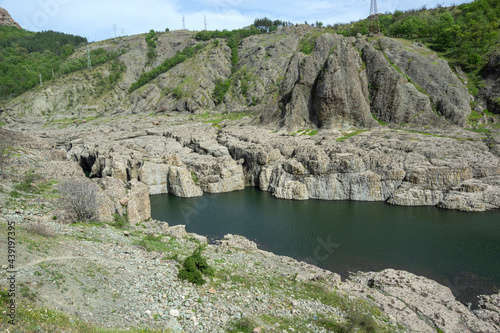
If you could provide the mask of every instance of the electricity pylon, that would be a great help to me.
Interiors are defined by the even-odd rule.
[[[380,27],[378,15],[377,0],[371,0],[370,13],[370,30],[371,34],[379,34],[380,32]]]

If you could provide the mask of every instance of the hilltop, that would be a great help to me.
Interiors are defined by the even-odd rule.
[[[21,27],[10,15],[6,9],[0,7],[0,26],[12,26],[21,29]]]

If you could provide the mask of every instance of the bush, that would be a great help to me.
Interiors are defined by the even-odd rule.
[[[54,233],[50,227],[39,221],[37,222],[30,222],[27,228],[30,232],[47,237],[53,237]]]
[[[212,97],[214,100],[216,105],[220,104],[224,101],[224,97],[231,87],[232,81],[231,79],[226,80],[218,79],[215,84],[214,91],[213,89]]]
[[[35,174],[31,169],[28,173],[26,173],[22,181],[18,184],[14,186],[15,190],[26,192],[32,192],[33,190],[33,186],[32,186],[35,180],[36,180],[40,177],[39,176]]]
[[[88,222],[97,220],[99,216],[99,208],[101,200],[101,195],[98,186],[93,183],[89,180],[82,178],[74,178],[61,183],[58,187],[58,191],[61,195],[59,202],[62,209],[64,209],[69,215],[72,222]]]
[[[187,280],[192,283],[199,285],[202,285],[206,282],[203,278],[202,274],[208,276],[213,276],[214,272],[213,268],[209,266],[205,258],[202,257],[201,254],[203,247],[199,246],[193,253],[193,254],[185,259],[183,263],[183,268],[179,272],[178,277],[183,280]]]
[[[123,229],[128,226],[129,226],[130,223],[127,215],[113,214],[114,220],[114,225],[116,228]]]

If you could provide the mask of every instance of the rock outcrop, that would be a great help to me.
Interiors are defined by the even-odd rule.
[[[369,131],[353,131],[323,130],[312,136],[283,132],[273,133],[266,129],[252,125],[250,119],[237,125],[218,128],[205,123],[188,120],[183,124],[178,124],[180,118],[170,118],[176,126],[161,125],[151,129],[151,122],[140,123],[123,121],[112,128],[105,126],[99,131],[87,132],[93,125],[80,125],[78,129],[58,130],[52,133],[61,141],[68,140],[71,144],[60,142],[68,151],[68,155],[94,177],[112,177],[126,183],[135,179],[147,185],[150,194],[170,193],[182,197],[200,196],[204,193],[219,193],[241,190],[247,184],[269,192],[277,198],[299,200],[313,199],[338,200],[385,201],[394,205],[417,206],[435,206],[466,211],[481,211],[500,208],[500,159],[478,133],[457,130],[433,134],[377,127]]]
[[[114,42],[104,41],[92,45],[112,51],[126,50],[119,58],[127,67],[120,82],[96,98],[101,83],[100,78],[109,76],[111,66],[107,64],[92,69],[91,74],[77,72],[49,83],[41,90],[26,93],[5,106],[5,113],[14,120],[18,115],[39,116],[57,113],[80,117],[98,116],[106,113],[121,114],[171,114],[175,112],[187,112],[197,115],[208,111],[217,112],[255,111],[261,113],[260,122],[289,130],[312,128],[332,129],[373,128],[379,126],[376,119],[385,123],[445,127],[451,124],[465,126],[467,117],[470,113],[472,97],[465,86],[444,60],[420,44],[386,38],[369,41],[361,36],[348,38],[304,25],[281,28],[270,34],[256,35],[243,39],[238,47],[239,62],[233,67],[231,60],[231,50],[223,39],[216,43],[195,41],[193,33],[182,31],[159,34],[157,56],[152,63],[148,62],[146,42],[142,36],[123,37]],[[180,50],[201,43],[206,44],[203,50],[129,94],[128,89],[141,75],[157,66]],[[217,101],[213,93],[217,82],[228,82],[229,88],[226,94]],[[314,44],[314,49],[307,55],[300,49],[307,40]],[[78,50],[74,57],[83,56],[83,50]]]
[[[21,29],[21,27],[10,15],[6,9],[0,7],[0,26],[12,26]]]
[[[413,43],[410,45],[404,45],[403,42],[389,38],[381,38],[378,42],[379,47],[388,60],[392,62],[402,73],[406,75],[429,96],[438,113],[448,119],[453,123],[460,126],[465,126],[467,117],[471,111],[470,103],[473,99],[466,88],[457,75],[453,73],[447,62],[433,54],[429,55],[429,50],[421,44]]]
[[[495,295],[483,298],[484,309],[479,311],[477,316],[464,305],[456,300],[449,288],[441,285],[434,281],[405,271],[400,271],[389,269],[375,273],[360,273],[353,276],[340,287],[345,290],[354,290],[356,294],[373,300],[381,309],[385,313],[394,318],[410,332],[433,332],[437,330],[445,332],[495,332],[499,331],[498,320],[498,303]],[[477,318],[481,316],[485,319]]]

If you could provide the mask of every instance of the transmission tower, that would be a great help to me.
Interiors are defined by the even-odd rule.
[[[380,26],[379,21],[377,4],[377,0],[371,0],[370,13],[370,30],[371,34],[379,34],[380,32]]]
[[[205,15],[204,17],[204,29],[206,32],[207,28],[207,20]]]
[[[185,18],[183,15],[183,28],[181,29],[186,30],[185,22]]]
[[[117,25],[115,24],[113,24],[115,39],[117,36]]]

